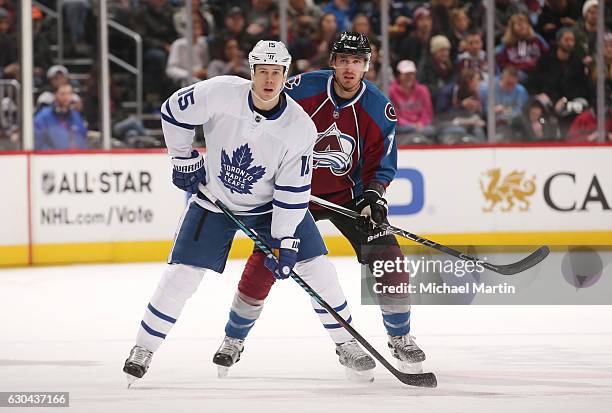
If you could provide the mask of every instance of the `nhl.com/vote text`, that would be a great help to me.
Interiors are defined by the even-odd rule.
[[[40,225],[104,225],[109,226],[115,223],[120,224],[133,224],[142,223],[147,224],[153,222],[154,214],[152,209],[145,208],[141,206],[136,207],[120,206],[110,206],[106,212],[99,211],[95,212],[85,212],[71,213],[68,207],[51,207],[40,209]]]

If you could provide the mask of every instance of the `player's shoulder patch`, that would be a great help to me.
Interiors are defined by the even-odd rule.
[[[383,109],[382,113],[388,121],[395,122],[397,119],[396,113],[394,108],[388,97],[373,83],[365,79],[366,90],[362,99],[364,106],[369,113],[380,113],[382,108]]]
[[[393,122],[397,121],[397,118],[395,110],[393,106],[390,102],[387,102],[384,112],[387,119]]]
[[[291,90],[295,87],[299,86],[301,82],[301,74],[299,74],[297,75],[292,77],[288,79],[285,83],[285,88],[289,90]]]
[[[329,71],[314,71],[300,74],[292,77],[285,82],[285,89],[287,93],[291,95],[294,99],[299,100],[324,93],[326,93],[327,87],[327,80],[332,73]]]

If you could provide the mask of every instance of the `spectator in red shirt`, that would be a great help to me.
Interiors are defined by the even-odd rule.
[[[597,141],[598,137],[597,128],[597,116],[594,108],[592,108],[583,112],[574,119],[570,128],[567,142],[575,143],[582,142],[592,142]],[[605,133],[607,141],[612,141],[612,109],[608,108],[605,125]]]
[[[509,22],[501,43],[496,52],[496,60],[501,69],[510,66],[516,67],[519,71],[519,80],[523,83],[527,82],[528,77],[536,67],[540,59],[543,55],[547,54],[550,48],[547,42],[538,34],[533,29],[528,18],[525,14],[520,13],[512,16]]]

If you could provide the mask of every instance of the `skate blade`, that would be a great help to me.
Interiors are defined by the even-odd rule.
[[[127,389],[128,389],[134,384],[137,379],[137,378],[131,375],[127,374],[126,373],[127,383]]]
[[[397,360],[397,367],[399,371],[403,373],[414,374],[419,374],[423,372],[422,362],[411,363],[406,361]]]
[[[358,371],[345,367],[345,373],[348,380],[353,382],[364,383],[370,383],[374,381],[374,369],[367,370],[363,371]]]
[[[219,379],[222,379],[227,377],[228,376],[229,368],[225,366],[217,366],[217,374]]]

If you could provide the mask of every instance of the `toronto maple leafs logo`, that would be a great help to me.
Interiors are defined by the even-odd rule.
[[[219,178],[223,183],[225,187],[229,189],[231,193],[250,194],[253,186],[265,173],[266,169],[262,166],[251,166],[254,159],[248,144],[245,144],[233,151],[231,160],[223,148],[221,156],[221,170]]]

